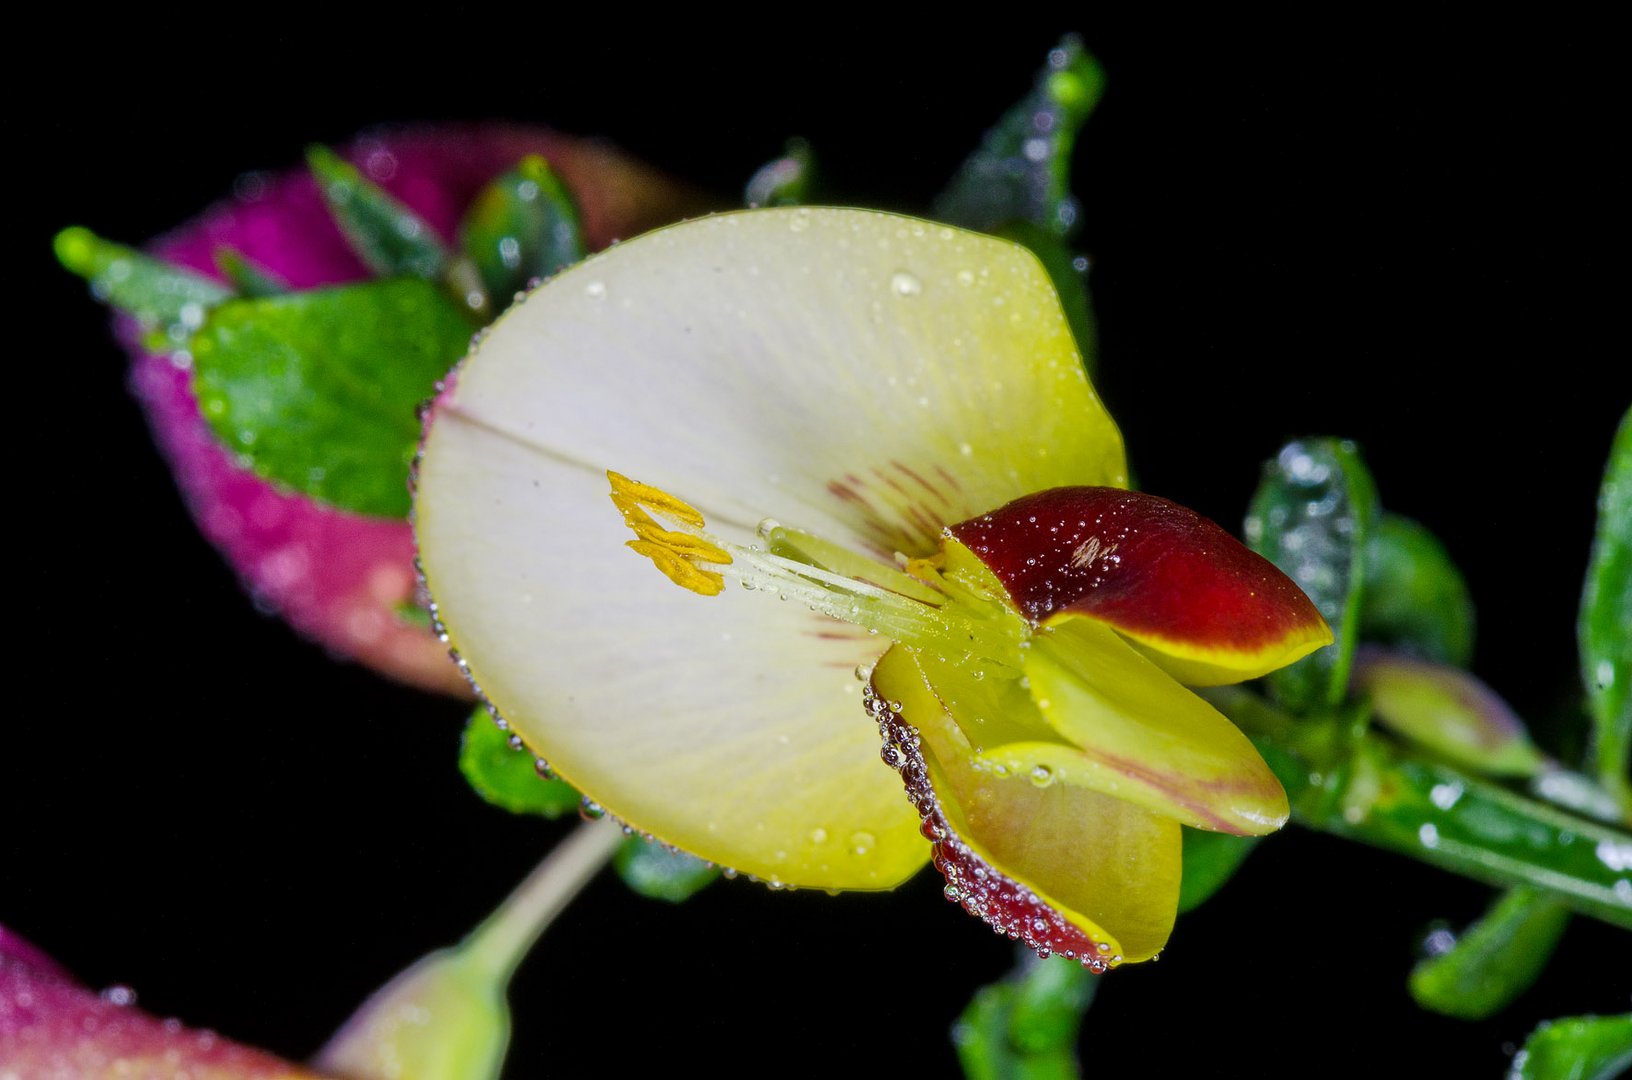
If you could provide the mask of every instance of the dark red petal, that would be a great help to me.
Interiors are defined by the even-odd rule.
[[[1058,488],[1026,496],[990,513],[950,527],[950,533],[990,568],[1020,612],[1037,624],[1062,615],[1086,616],[1106,623],[1145,647],[1248,677],[1290,661],[1331,640],[1328,628],[1310,600],[1281,572],[1213,522],[1184,507],[1152,495],[1105,487]],[[1231,681],[1225,678],[1174,671],[1185,682]]]

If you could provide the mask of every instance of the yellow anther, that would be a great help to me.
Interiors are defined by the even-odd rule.
[[[607,471],[613,487],[611,498],[638,539],[626,542],[628,547],[652,560],[659,570],[673,582],[691,591],[707,596],[718,595],[723,589],[722,574],[700,568],[697,563],[728,565],[734,561],[731,554],[700,533],[705,518],[695,508],[657,488],[631,480],[618,473]],[[669,529],[653,518],[648,509],[674,521],[682,529]]]
[[[608,470],[607,475],[613,487],[612,496],[614,503],[627,514],[630,507],[643,505],[675,519],[698,528],[703,527],[704,519],[701,513],[685,502],[655,487],[632,480],[618,473]]]
[[[650,558],[656,567],[674,583],[701,595],[708,596],[718,595],[723,589],[723,578],[721,574],[701,569],[675,550],[662,544],[644,540],[631,540],[625,544],[638,553]],[[726,555],[725,563],[731,559]]]

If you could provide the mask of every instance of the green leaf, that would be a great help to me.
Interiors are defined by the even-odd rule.
[[[814,170],[814,158],[809,144],[805,140],[796,138],[787,142],[783,155],[761,166],[752,176],[745,187],[744,200],[748,207],[771,207],[804,205],[809,202]]]
[[[1623,419],[1614,440],[1599,496],[1597,529],[1583,595],[1578,630],[1581,664],[1594,726],[1594,766],[1601,783],[1616,795],[1625,813],[1632,817],[1632,782],[1627,775],[1632,764],[1632,413],[1630,409]]]
[[[1231,878],[1261,838],[1232,835],[1185,828],[1182,832],[1183,864],[1178,910],[1182,913],[1195,909],[1208,899]]]
[[[1363,594],[1364,552],[1379,507],[1374,484],[1354,442],[1323,438],[1290,442],[1264,469],[1264,476],[1250,506],[1245,528],[1247,543],[1286,573],[1313,601],[1334,632],[1336,643],[1268,676],[1270,686],[1277,699],[1298,712],[1334,707],[1344,699],[1358,633]]]
[[[501,309],[534,278],[547,278],[584,258],[585,246],[578,209],[572,195],[542,157],[535,155],[523,159],[516,167],[493,181],[473,202],[460,229],[461,247],[474,265],[492,306]]]
[[[1070,193],[1070,159],[1077,135],[1098,102],[1104,87],[1104,71],[1074,36],[1065,38],[1050,54],[1031,92],[1010,109],[988,134],[935,202],[935,217],[975,230],[995,231],[1016,221],[1027,221],[1060,237],[1070,236],[1078,220],[1078,205]]]
[[[1569,919],[1566,906],[1526,885],[1503,892],[1487,913],[1452,943],[1437,943],[1437,935],[1430,935],[1429,946],[1441,950],[1420,962],[1411,973],[1409,987],[1419,1006],[1445,1015],[1472,1020],[1484,1019],[1502,1010],[1533,984],[1548,962]]]
[[[636,836],[627,839],[615,854],[615,868],[626,885],[640,895],[673,903],[683,902],[718,878],[720,871],[688,853],[671,850],[658,843]]]
[[[102,239],[84,227],[70,227],[58,232],[53,241],[55,255],[63,267],[89,282],[94,297],[134,317],[143,328],[158,333],[147,345],[158,350],[180,348],[203,321],[209,309],[234,295],[231,289],[207,277],[173,266],[131,248]]]
[[[469,784],[487,802],[515,814],[536,814],[553,819],[578,810],[582,799],[580,793],[565,781],[544,778],[539,772],[534,758],[524,750],[516,750],[510,742],[511,736],[499,728],[485,706],[479,706],[468,719],[461,743],[459,767]]]
[[[1535,1029],[1514,1061],[1511,1075],[1519,1080],[1616,1080],[1632,1069],[1632,1013],[1610,1016],[1580,1016],[1544,1022]]]
[[[1465,668],[1472,659],[1474,639],[1474,609],[1465,581],[1446,549],[1428,529],[1408,517],[1384,512],[1375,522],[1365,546],[1364,588],[1359,630],[1362,640],[1385,644],[1422,657]]]
[[[952,1037],[965,1076],[975,1080],[1067,1080],[1081,1075],[1074,1052],[1083,1016],[1092,1000],[1098,981],[1085,967],[1060,957],[1040,961],[1029,951],[1023,953],[1015,971],[1003,981],[979,989],[952,1029]]]
[[[362,175],[354,166],[325,147],[314,145],[307,149],[307,160],[334,220],[360,259],[379,277],[409,276],[435,280],[442,273],[449,257],[433,228],[413,211]]]
[[[228,301],[213,310],[191,342],[196,375],[195,388],[203,414],[223,442],[249,459],[257,473],[345,510],[388,518],[405,518],[409,510],[408,471],[419,436],[418,405],[433,394],[435,385],[467,349],[472,328],[461,311],[432,284],[415,279],[397,279],[264,298]]]
[[[215,253],[215,261],[222,274],[230,281],[239,297],[254,298],[280,295],[290,291],[288,284],[266,269],[250,261],[240,252],[232,248],[220,248]]]

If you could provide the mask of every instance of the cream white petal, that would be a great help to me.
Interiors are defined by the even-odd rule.
[[[853,670],[889,643],[791,604],[735,588],[710,599],[681,590],[623,545],[631,536],[608,498],[607,468],[660,487],[700,508],[714,534],[744,544],[765,516],[871,552],[932,551],[938,528],[1046,486],[1124,482],[1120,439],[1088,384],[1048,280],[1027,252],[1001,242],[908,219],[860,211],[787,210],[728,215],[670,228],[617,247],[555,278],[494,325],[436,407],[419,472],[416,520],[426,578],[451,637],[484,692],[538,753],[621,819],[716,862],[791,884],[841,888],[888,887],[912,871],[927,854],[896,776],[882,764]]]

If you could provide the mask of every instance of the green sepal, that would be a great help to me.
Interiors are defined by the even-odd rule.
[[[1356,695],[1368,698],[1375,722],[1429,750],[1455,766],[1489,776],[1533,777],[1549,766],[1549,759],[1533,745],[1523,722],[1501,697],[1469,672],[1456,667],[1368,646],[1357,652],[1350,683]]]
[[[470,786],[488,803],[515,814],[536,814],[552,819],[577,812],[582,802],[582,795],[566,781],[541,777],[532,754],[513,748],[508,732],[500,729],[486,706],[478,706],[468,720],[461,740],[459,768]]]
[[[231,300],[212,310],[191,342],[197,395],[202,413],[221,440],[247,458],[257,473],[321,501],[359,514],[402,519],[409,511],[408,472],[421,431],[416,409],[467,348],[473,328],[460,310],[433,284],[415,279],[395,279],[255,299]]]
[[[1462,574],[1440,541],[1426,528],[1408,517],[1384,512],[1377,517],[1365,546],[1364,586],[1359,631],[1362,639],[1463,668],[1472,660],[1474,640],[1474,607]]]
[[[1060,237],[1070,236],[1078,221],[1078,207],[1070,192],[1070,165],[1076,137],[1102,95],[1105,79],[1103,70],[1075,36],[1068,36],[1051,52],[1030,93],[1013,106],[987,134],[935,202],[935,216],[946,222],[981,231],[995,231],[1015,221],[1027,221]]]
[[[1534,1030],[1514,1060],[1511,1076],[1523,1080],[1614,1080],[1626,1076],[1632,1068],[1632,1013],[1607,1016],[1582,1016],[1545,1021]]]
[[[656,842],[632,835],[621,845],[615,855],[615,867],[621,879],[631,890],[645,897],[675,903],[683,902],[714,881],[721,875],[718,869],[687,853],[672,850]]]
[[[167,263],[129,247],[108,241],[82,227],[69,227],[57,233],[52,244],[61,266],[88,282],[95,298],[135,318],[141,327],[152,334],[143,344],[156,352],[179,349],[204,320],[209,310],[234,295],[232,289],[207,277]]]
[[[1584,590],[1578,626],[1579,649],[1588,703],[1594,726],[1593,767],[1601,783],[1617,797],[1625,815],[1632,820],[1632,710],[1632,413],[1630,409],[1622,420],[1613,443],[1600,492],[1596,533]]]
[[[1364,591],[1365,549],[1378,510],[1376,488],[1355,444],[1346,440],[1320,438],[1289,442],[1266,467],[1250,506],[1244,530],[1248,545],[1279,567],[1309,596],[1333,630],[1336,642],[1267,677],[1272,692],[1278,700],[1298,713],[1333,708],[1344,699],[1358,634]]]
[[[805,205],[809,202],[815,168],[814,157],[809,143],[805,139],[793,138],[786,143],[783,155],[766,163],[757,170],[745,185],[744,202],[749,207],[772,207]]]
[[[979,989],[954,1026],[952,1036],[964,1074],[972,1080],[1001,1080],[1012,1077],[1028,1080],[1066,1080],[1080,1075],[1075,1049],[1082,1021],[1097,988],[1097,978],[1083,966],[1061,957],[1039,960],[1029,950],[1023,953],[1015,971],[1002,981]]]
[[[442,274],[449,255],[432,227],[424,219],[366,177],[356,167],[322,145],[314,145],[307,148],[307,161],[332,217],[357,256],[378,277],[409,276],[435,280]]]
[[[1036,255],[1052,281],[1090,377],[1096,374],[1097,342],[1097,323],[1093,313],[1087,282],[1087,261],[1085,257],[1075,254],[1066,241],[1055,233],[1027,221],[1015,221],[997,230],[997,235],[1026,246]]]
[[[582,259],[586,252],[578,207],[568,189],[540,155],[525,157],[516,167],[494,180],[476,197],[459,229],[462,251],[474,265],[490,306],[496,312],[508,306],[512,297],[534,279],[547,278]]]
[[[1178,904],[1180,914],[1198,908],[1232,877],[1262,837],[1241,836],[1187,828],[1182,831],[1182,854],[1183,866]]]
[[[1533,984],[1548,962],[1570,917],[1566,906],[1528,886],[1518,886],[1501,894],[1486,914],[1468,928],[1449,948],[1418,963],[1409,977],[1410,994],[1421,1007],[1445,1015],[1472,1020],[1484,1019],[1502,1010]]]
[[[290,291],[288,284],[270,271],[250,260],[234,248],[225,247],[216,250],[214,257],[217,267],[232,285],[237,295],[247,298],[256,298],[281,295]]]

